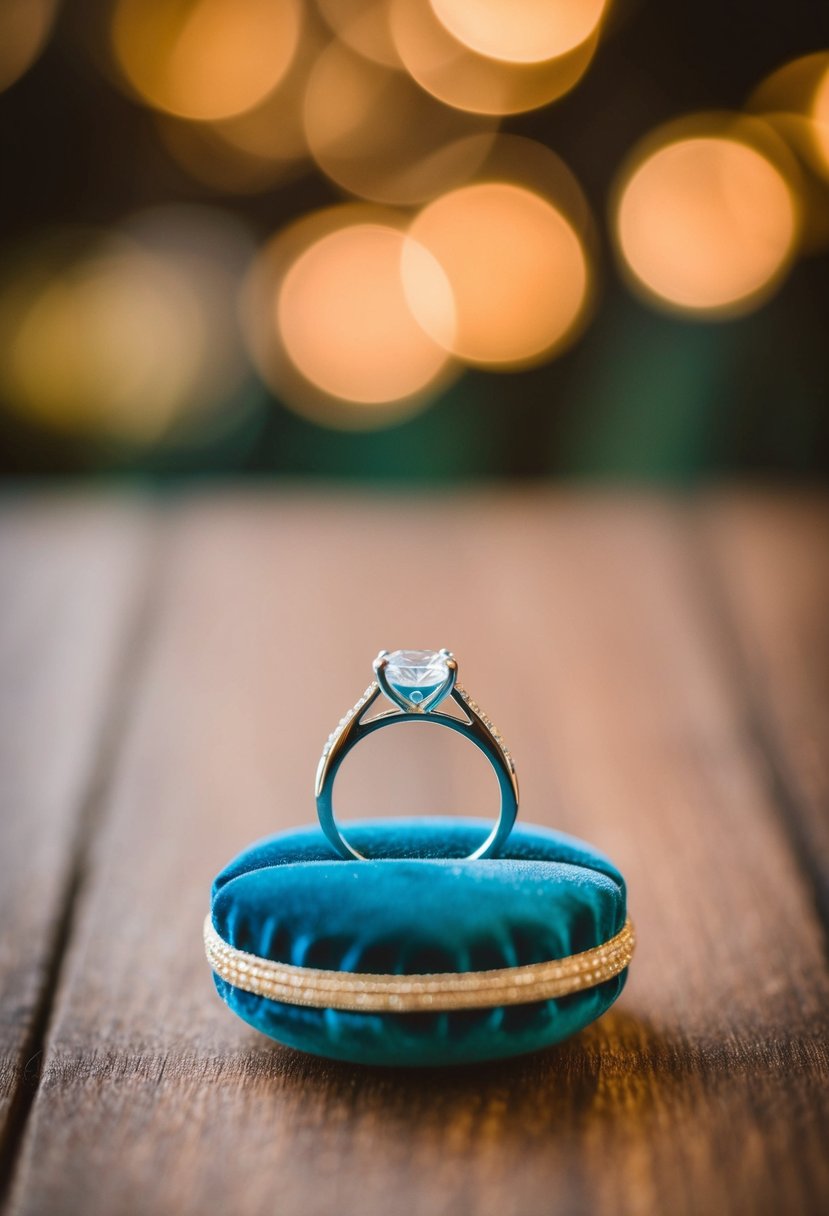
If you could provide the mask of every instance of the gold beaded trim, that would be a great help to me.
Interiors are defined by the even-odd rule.
[[[519,1004],[560,997],[598,985],[623,971],[630,963],[635,947],[634,929],[629,919],[617,935],[595,948],[557,960],[502,969],[473,972],[414,975],[385,975],[316,969],[275,962],[235,948],[218,936],[209,913],[204,923],[204,940],[207,959],[214,972],[233,986],[247,992],[287,1004],[351,1011],[398,1013],[482,1008]]]

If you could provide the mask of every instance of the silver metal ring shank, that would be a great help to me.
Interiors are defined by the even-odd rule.
[[[341,856],[347,859],[366,860],[364,856],[349,843],[338,827],[333,813],[333,786],[339,768],[350,751],[364,738],[382,728],[400,722],[429,722],[452,729],[471,741],[486,756],[496,773],[500,792],[500,810],[498,819],[489,835],[468,859],[476,859],[496,856],[509,835],[515,822],[518,806],[518,786],[513,763],[508,750],[472,700],[460,687],[455,686],[449,695],[467,717],[465,721],[435,709],[425,712],[408,712],[401,709],[392,709],[366,721],[361,719],[381,694],[376,684],[369,687],[363,697],[341,723],[327,744],[319,765],[316,782],[316,802],[320,824],[328,840]]]

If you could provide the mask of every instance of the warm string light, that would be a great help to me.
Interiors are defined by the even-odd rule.
[[[792,60],[777,69],[759,83],[749,98],[748,109],[774,127],[789,144],[811,171],[829,181],[829,52],[819,52]]]
[[[342,44],[369,60],[387,67],[400,68],[400,62],[391,34],[389,15],[390,0],[316,0],[316,7],[324,19],[328,28]]]
[[[727,316],[745,313],[762,302],[785,273],[795,252],[798,233],[797,200],[784,174],[758,142],[761,130],[735,116],[698,116],[657,132],[632,155],[630,164],[621,172],[614,217],[615,234],[622,262],[635,286],[660,303],[694,315]]]
[[[458,372],[448,353],[416,323],[406,298],[400,269],[406,224],[398,212],[365,203],[350,203],[312,212],[276,234],[256,255],[243,286],[241,314],[248,350],[259,373],[278,399],[301,415],[323,425],[346,429],[370,429],[409,417],[426,406]],[[431,284],[449,300],[438,266],[432,267]]]
[[[438,19],[448,32],[471,51],[491,59],[520,64],[531,64],[554,60],[581,45],[595,33],[604,15],[607,0],[431,0],[431,7]]]
[[[14,84],[35,62],[46,44],[53,28],[58,8],[58,0],[4,0],[0,5],[0,93]]]
[[[162,142],[173,158],[189,176],[219,192],[235,194],[249,194],[271,190],[307,171],[309,155],[304,122],[304,100],[309,76],[325,43],[323,32],[306,14],[303,18],[299,40],[290,64],[276,86],[259,102],[241,113],[210,120],[185,119],[161,112],[155,116]]]
[[[335,207],[310,216],[275,237],[257,261],[246,290],[245,329],[258,369],[281,400],[315,420],[346,427],[380,425],[423,406],[463,364],[508,369],[543,361],[575,339],[588,314],[594,277],[591,260],[592,236],[588,208],[574,178],[548,149],[517,136],[486,137],[479,172],[469,184],[441,193],[412,216],[362,204]]]
[[[396,50],[404,67],[420,86],[446,105],[473,112],[495,115],[517,114],[544,106],[562,96],[575,86],[589,67],[598,42],[598,29],[594,30],[582,43],[550,59],[538,62],[518,63],[484,56],[456,38],[440,20],[430,5],[422,0],[391,0],[390,24]]]
[[[813,91],[811,104],[808,117],[811,121],[814,140],[826,174],[829,178],[829,63],[823,69]]]
[[[133,221],[112,232],[54,239],[7,271],[0,285],[0,348],[5,395],[14,407],[58,429],[150,443],[201,407],[210,409],[243,375],[233,313],[241,289],[244,337],[256,369],[280,400],[318,423],[344,427],[381,427],[424,408],[468,365],[507,371],[552,359],[578,338],[590,317],[598,274],[594,226],[578,183],[550,150],[532,140],[498,134],[501,117],[547,105],[573,88],[589,68],[605,26],[606,0],[276,0],[111,0],[110,70],[137,102],[151,108],[163,144],[184,172],[221,194],[264,192],[313,166],[337,189],[357,199],[304,217],[275,235],[243,275],[245,239],[221,211],[203,212],[196,228],[213,234],[195,249],[185,222]],[[788,63],[759,84],[746,107],[755,116],[696,115],[650,135],[617,174],[611,223],[622,269],[634,289],[654,307],[723,320],[758,307],[779,285],[796,254],[829,242],[829,52],[819,52]],[[0,89],[24,72],[47,39],[58,0],[11,0],[0,12]]]
[[[299,42],[302,19],[301,0],[193,0],[185,5],[170,0],[117,0],[112,27],[112,44],[117,63],[128,83],[141,99],[159,110],[190,119],[218,120],[245,112],[260,103],[279,83],[288,70]]]
[[[221,213],[190,207],[172,207],[139,214],[113,232],[66,229],[50,234],[6,268],[0,288],[0,380],[5,400],[18,414],[67,436],[91,436],[142,446],[155,442],[188,419],[199,424],[231,398],[245,372],[232,301],[240,272],[251,253],[246,236]]]
[[[797,58],[783,65],[760,82],[748,100],[748,111],[768,126],[788,148],[796,162],[795,182],[802,216],[801,250],[806,255],[825,250],[829,245],[829,52],[820,52]]]
[[[322,52],[311,74],[304,100],[305,135],[316,164],[333,182],[353,194],[369,200],[396,205],[418,204],[469,179],[480,165],[491,146],[495,127],[492,120],[450,109],[419,88],[407,74],[373,63],[335,41]]]
[[[500,368],[518,367],[548,357],[571,333],[587,301],[589,276],[585,252],[573,227],[557,209],[536,194],[508,182],[484,181],[447,194],[427,206],[413,221],[404,259],[404,276],[413,314],[438,342],[467,363]],[[413,252],[426,248],[446,275],[454,303],[455,324],[451,330],[445,324],[445,309],[434,307],[434,296],[421,290],[422,259]]]
[[[310,382],[332,395],[352,402],[379,405],[409,398],[421,393],[447,365],[447,351],[418,324],[405,294],[400,267],[407,236],[393,226],[375,223],[347,225],[315,242],[297,258],[283,279],[275,304],[275,319],[289,357]],[[440,315],[442,325],[451,333],[453,326],[453,295],[438,262],[420,247],[408,254],[418,264],[417,285],[427,307]]]

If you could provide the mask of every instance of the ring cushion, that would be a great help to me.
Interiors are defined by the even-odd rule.
[[[217,933],[232,947],[279,962],[334,971],[409,975],[490,970],[548,961],[596,947],[621,932],[626,918],[625,880],[611,862],[583,841],[539,827],[516,826],[498,859],[465,861],[489,829],[485,822],[465,819],[374,820],[348,825],[348,837],[372,862],[340,860],[318,828],[296,830],[260,841],[243,852],[218,875],[213,886],[212,921]],[[346,1061],[390,1065],[441,1065],[502,1058],[533,1051],[564,1039],[602,1014],[619,995],[626,977],[624,972],[601,984],[557,999],[483,1009],[409,1013],[362,1013],[289,1005],[247,992],[214,975],[219,994],[238,1015],[265,1034],[301,1050]]]

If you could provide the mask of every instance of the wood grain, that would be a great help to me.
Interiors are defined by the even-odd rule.
[[[549,1213],[820,1213],[829,1205],[828,989],[820,925],[764,755],[746,716],[746,692],[724,647],[719,604],[701,570],[690,513],[660,500],[534,493],[418,499],[290,494],[204,498],[183,506],[166,530],[169,553],[157,624],[130,693],[135,699],[86,870],[12,1202],[15,1216],[233,1213],[543,1216]],[[198,937],[211,875],[255,835],[314,818],[311,783],[321,741],[365,684],[368,663],[380,645],[433,643],[456,650],[467,686],[498,722],[520,765],[524,818],[578,832],[606,849],[627,873],[641,943],[628,988],[617,1007],[589,1031],[556,1049],[504,1065],[415,1073],[336,1066],[274,1046],[233,1018],[212,992]],[[362,785],[370,810],[464,808],[469,758],[461,747],[412,766],[402,728],[376,753],[378,790]],[[392,764],[407,774],[396,791]]]
[[[37,1081],[41,1042],[51,991],[71,913],[83,832],[95,808],[95,778],[100,776],[108,744],[107,715],[118,716],[116,679],[146,573],[148,537],[145,515],[128,504],[113,502],[106,511],[65,495],[35,503],[6,498],[0,513],[0,580],[3,608],[0,617],[0,768],[4,777],[0,820],[0,1150],[0,1188],[4,1185],[20,1116]]]
[[[713,570],[721,588],[724,616],[751,705],[754,731],[779,790],[781,807],[803,870],[808,877],[829,943],[829,613],[829,503],[818,495],[785,498],[768,493],[750,498],[722,494],[702,519]]]

